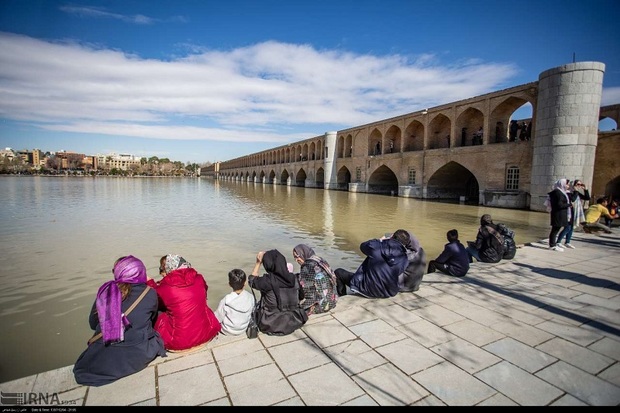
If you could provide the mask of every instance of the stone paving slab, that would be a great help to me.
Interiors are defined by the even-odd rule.
[[[419,290],[387,299],[368,299],[357,296],[342,297],[333,312],[311,316],[304,327],[287,336],[268,336],[261,333],[254,341],[242,336],[219,336],[202,348],[188,353],[169,353],[167,357],[158,358],[142,371],[102,387],[79,386],[75,381],[69,366],[0,384],[4,404],[7,392],[22,395],[26,401],[11,405],[73,407],[94,406],[397,406],[619,406],[620,399],[620,272],[609,270],[620,268],[620,234],[579,234],[573,236],[574,249],[558,253],[539,243],[519,247],[515,259],[494,264],[474,263],[466,277],[456,278],[437,273],[426,275]]]

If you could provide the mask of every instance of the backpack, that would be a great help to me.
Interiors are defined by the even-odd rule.
[[[504,250],[503,259],[512,259],[516,254],[516,244],[514,240],[515,232],[508,227],[504,224],[500,223],[497,226],[499,232],[503,235],[504,239]]]

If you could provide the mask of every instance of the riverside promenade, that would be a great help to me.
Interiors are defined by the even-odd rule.
[[[519,248],[515,259],[494,264],[474,263],[466,277],[456,278],[437,273],[426,275],[418,292],[399,294],[391,299],[369,299],[353,296],[342,297],[332,313],[312,316],[303,328],[288,336],[278,337],[259,334],[258,339],[220,336],[199,350],[187,354],[169,353],[168,357],[157,359],[141,372],[101,387],[80,386],[74,380],[70,366],[0,384],[4,402],[8,393],[29,393],[49,398],[29,406],[51,405],[68,408],[55,411],[74,411],[86,406],[247,406],[251,405],[314,406],[390,406],[394,405],[449,406],[616,406],[620,404],[620,238],[617,227],[612,234],[573,234],[574,250],[550,251],[544,244],[532,243]]]

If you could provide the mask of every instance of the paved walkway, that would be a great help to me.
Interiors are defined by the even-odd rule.
[[[459,279],[436,273],[425,275],[420,291],[377,300],[348,296],[341,299],[332,314],[312,316],[303,328],[288,336],[276,337],[260,334],[258,339],[221,336],[199,351],[184,355],[174,354],[156,360],[143,371],[103,387],[85,387],[74,383],[71,366],[0,384],[1,392],[49,394],[48,404],[60,403],[67,407],[103,405],[136,405],[151,406],[180,405],[287,405],[291,406],[314,405],[444,405],[603,406],[620,405],[620,237],[617,228],[614,234],[574,234],[575,249],[557,253],[536,242],[520,248],[514,260],[493,264],[475,263],[466,277]]]

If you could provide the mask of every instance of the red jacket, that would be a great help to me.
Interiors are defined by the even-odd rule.
[[[208,342],[219,333],[221,326],[214,313],[208,306],[207,299],[207,293],[208,287],[202,275],[192,268],[181,268],[168,273],[161,281],[148,280],[147,284],[155,289],[159,297],[159,310],[161,311],[155,324],[155,330],[162,336],[166,350],[185,350],[199,345]]]

